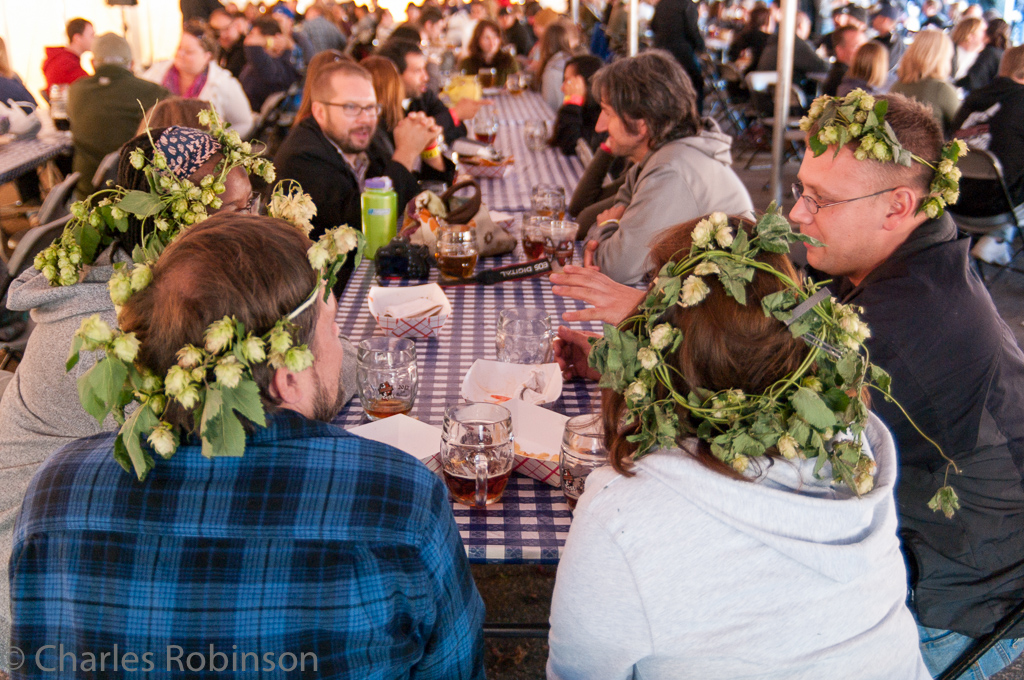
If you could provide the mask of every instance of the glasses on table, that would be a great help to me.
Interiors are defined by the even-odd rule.
[[[441,441],[440,454],[443,478],[454,500],[459,503],[481,509],[500,500],[512,471],[515,460],[511,413],[503,406],[486,403],[467,403],[449,407],[445,412]]]
[[[792,196],[798,201],[803,199],[806,208],[812,214],[817,214],[821,209],[877,196],[893,191],[898,187],[886,189],[867,195],[844,200],[821,204],[804,193],[804,187],[801,182],[797,182],[791,185]]]
[[[604,443],[604,432],[601,414],[592,413],[572,417],[567,421],[560,451],[561,485],[569,510],[574,510],[579,498],[585,490],[586,479],[592,471],[608,463],[607,452]]]
[[[340,108],[345,117],[351,119],[356,119],[365,114],[371,114],[375,117],[379,116],[382,111],[382,106],[378,104],[370,105],[360,105],[349,102],[336,102],[318,101],[324,105]]]
[[[575,242],[579,228],[576,222],[565,220],[553,220],[549,225],[545,233],[544,254],[552,264],[552,271],[560,272],[566,264],[571,263],[574,252]]]
[[[361,403],[366,414],[370,420],[379,420],[393,415],[409,413],[414,403],[418,389],[418,374],[415,343],[408,338],[377,337],[359,342],[357,350],[357,381]]]
[[[552,217],[560,220],[564,218],[566,210],[566,194],[564,186],[550,184],[537,184],[531,191],[531,207],[535,215]]]
[[[496,354],[499,361],[507,363],[526,364],[541,364],[551,362],[553,357],[552,341],[555,334],[552,325],[550,316],[540,309],[514,307],[503,309],[499,314],[495,338]]]

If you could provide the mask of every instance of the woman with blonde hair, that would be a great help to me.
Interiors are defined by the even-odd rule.
[[[891,88],[890,92],[909,96],[930,107],[934,115],[948,135],[953,120],[961,102],[955,89],[949,82],[952,64],[953,42],[941,31],[928,29],[918,33],[915,39],[902,58],[897,70],[898,82]]]
[[[880,94],[886,90],[889,68],[889,51],[885,46],[876,41],[869,41],[860,46],[855,54],[854,60],[849,70],[842,79],[837,92],[838,96],[843,97],[855,89],[861,89],[871,94]]]

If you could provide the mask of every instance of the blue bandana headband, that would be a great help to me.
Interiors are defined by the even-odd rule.
[[[222,145],[209,135],[197,129],[178,126],[173,126],[164,131],[156,142],[156,150],[162,152],[166,158],[168,169],[178,178],[184,180],[190,177],[213,156],[222,149]]]

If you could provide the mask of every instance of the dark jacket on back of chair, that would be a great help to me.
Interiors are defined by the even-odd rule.
[[[1024,356],[969,261],[969,239],[959,237],[949,215],[925,222],[883,263],[854,288],[845,278],[838,283],[842,302],[861,306],[872,337],[866,342],[872,361],[891,374],[893,394],[921,431],[936,441],[962,471],[948,476],[959,496],[961,508],[951,520],[927,508],[927,502],[945,480],[946,460],[917,431],[896,405],[876,397],[872,407],[891,429],[897,444],[900,473],[896,488],[901,537],[912,585],[911,607],[921,625],[958,632],[974,638],[991,631],[997,622],[1024,599]],[[1024,637],[1023,623],[1006,637]]]

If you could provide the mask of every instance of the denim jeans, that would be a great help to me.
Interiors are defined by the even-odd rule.
[[[947,668],[973,643],[974,639],[955,632],[918,625],[921,651],[926,665],[932,676],[936,677]],[[987,680],[1014,661],[1024,650],[1024,638],[1000,640],[984,655],[961,676],[961,680]]]

